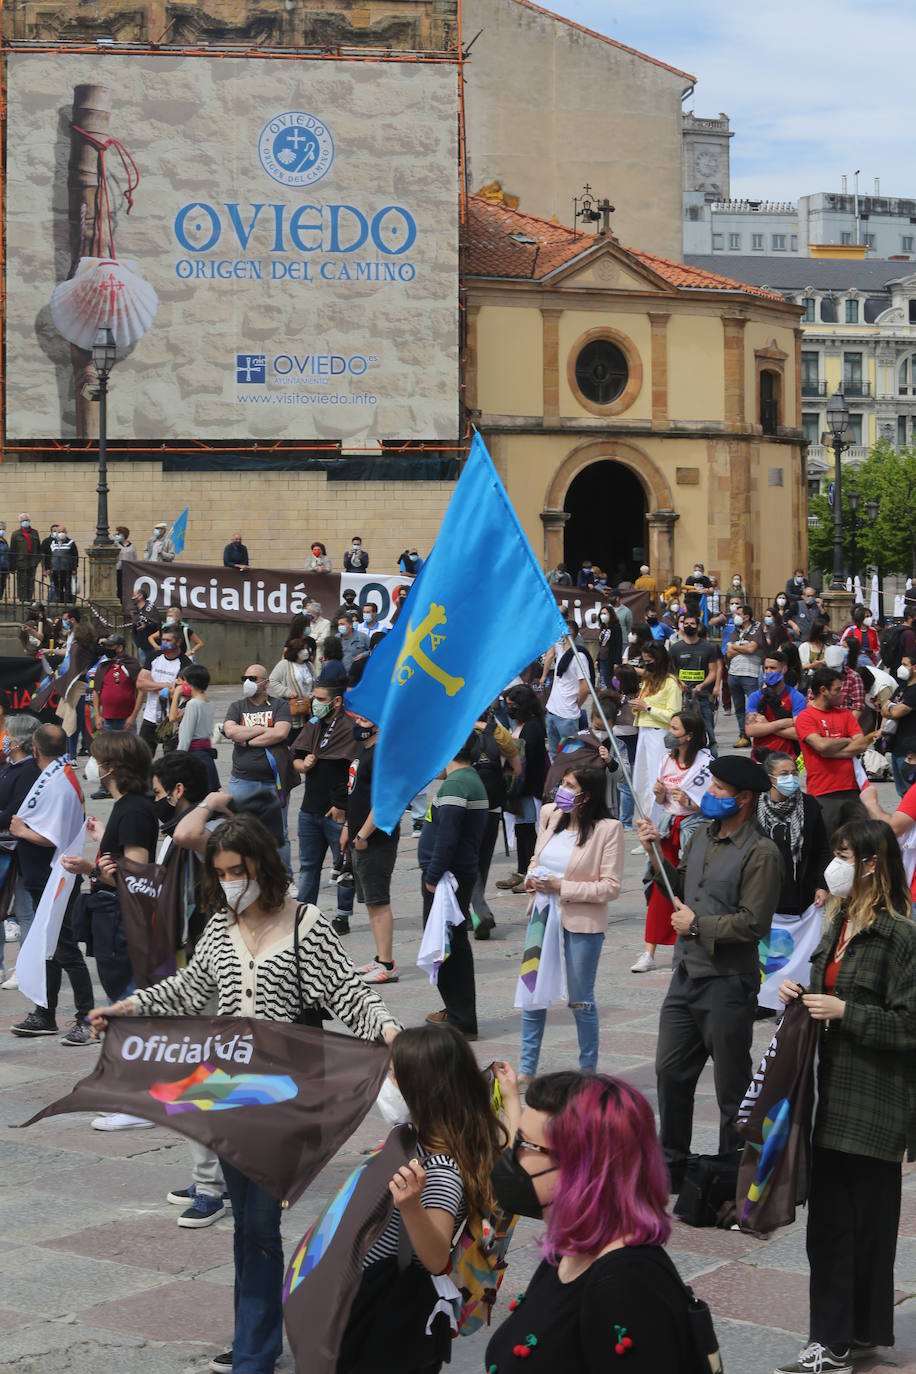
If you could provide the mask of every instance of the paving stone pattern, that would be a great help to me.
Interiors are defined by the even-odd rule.
[[[44,1104],[64,1094],[91,1067],[98,1049],[64,1047],[56,1039],[20,1040],[5,1033],[27,1008],[19,992],[0,992],[0,1124],[0,1264],[0,1372],[12,1374],[135,1374],[184,1374],[206,1368],[208,1358],[230,1344],[232,1313],[232,1218],[202,1230],[179,1229],[165,1193],[190,1181],[188,1149],[179,1137],[160,1128],[114,1133],[93,1131],[88,1116],[58,1117],[17,1135],[10,1130]],[[807,1330],[807,1275],[803,1212],[797,1224],[765,1242],[731,1232],[675,1226],[669,1248],[681,1271],[711,1306],[729,1374],[765,1374],[800,1347]],[[643,976],[628,972],[643,943],[642,860],[628,844],[623,893],[614,905],[599,972],[602,1070],[621,1074],[654,1099],[653,1059],[658,1013],[669,978],[667,967]],[[524,898],[500,894],[492,884],[514,868],[499,848],[491,873],[490,899],[499,924],[490,942],[474,944],[481,1036],[476,1048],[482,1064],[499,1057],[519,1061],[520,1015],[512,1006],[524,932]],[[390,1007],[407,1024],[417,1024],[439,999],[415,964],[420,932],[415,843],[404,826],[395,880],[396,952],[402,981],[385,990]],[[897,1276],[897,1346],[860,1370],[916,1370],[916,1168],[905,1171]],[[283,1221],[288,1252],[363,1152],[383,1135],[382,1122],[372,1114]],[[522,1221],[511,1252],[511,1265],[497,1315],[538,1264],[539,1224]],[[546,1070],[576,1065],[576,1038],[571,1016],[558,1009],[549,1016],[541,1067]],[[693,1148],[716,1150],[717,1113],[710,1071],[699,1082]],[[451,1365],[456,1374],[481,1374],[485,1341],[480,1335],[457,1343]],[[374,954],[366,911],[358,906],[346,944],[357,963]],[[322,887],[322,904],[333,913],[333,887]],[[69,986],[64,979],[61,1029],[69,1009]],[[758,1028],[754,1043],[762,1048],[770,1031],[766,1023]],[[104,819],[110,804],[90,802],[90,810]],[[220,774],[228,776],[228,749],[221,745]],[[724,739],[734,740],[732,717],[724,717]],[[220,709],[234,693],[222,688],[215,695]],[[892,806],[892,787],[881,787],[884,806]],[[295,847],[295,799],[289,826]],[[14,962],[15,946],[7,946],[7,968]],[[278,1369],[292,1371],[288,1351]]]

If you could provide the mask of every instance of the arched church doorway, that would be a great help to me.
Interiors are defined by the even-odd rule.
[[[642,483],[631,469],[618,462],[607,460],[591,463],[576,476],[567,491],[563,507],[570,517],[564,528],[564,561],[574,580],[584,558],[589,558],[605,572],[612,586],[625,578],[634,580],[641,563],[646,562],[647,498]]]

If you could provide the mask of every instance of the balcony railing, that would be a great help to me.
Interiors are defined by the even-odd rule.
[[[808,468],[810,473],[824,472],[833,466],[834,456],[832,448],[826,448],[822,445],[809,445],[807,456]],[[864,445],[853,445],[843,451],[843,464],[860,463],[865,461],[869,454],[869,448]]]
[[[803,397],[810,396],[816,396],[821,397],[826,396],[826,381],[822,379],[802,377],[801,392]]]
[[[871,397],[872,393],[871,382],[862,380],[851,380],[845,377],[843,385],[844,394],[848,398],[854,397],[858,398],[865,397]]]

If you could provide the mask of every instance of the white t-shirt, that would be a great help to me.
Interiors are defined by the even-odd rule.
[[[157,681],[174,683],[183,665],[188,660],[179,653],[172,661],[162,654],[153,660],[150,669],[151,674]],[[159,694],[162,689],[158,688],[148,691],[142,719],[149,721],[154,724],[158,724],[163,715],[162,704]]]
[[[580,709],[578,701],[578,685],[584,675],[578,658],[572,657],[563,676],[558,675],[555,670],[552,688],[546,706],[548,712],[562,719],[578,719]],[[555,667],[567,652],[569,647],[561,640],[555,647]]]
[[[537,862],[539,868],[545,869],[553,876],[564,877],[574,848],[578,838],[578,830],[568,826],[564,831],[552,836],[539,854]]]

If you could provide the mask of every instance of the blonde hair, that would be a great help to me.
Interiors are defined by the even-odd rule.
[[[902,920],[913,920],[913,907],[897,839],[889,825],[882,821],[868,819],[849,821],[836,831],[832,840],[834,851],[849,849],[854,856],[855,870],[853,886],[845,908],[845,917],[859,930],[870,930],[881,911]],[[835,921],[843,910],[843,902],[833,896],[827,903],[826,912],[828,920]],[[865,874],[864,867],[873,858],[876,866],[872,872]]]

